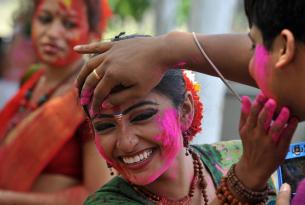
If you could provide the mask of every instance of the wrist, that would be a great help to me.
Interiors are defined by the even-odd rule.
[[[193,62],[192,62],[194,55],[189,51],[192,50],[192,46],[189,46],[193,44],[192,34],[185,32],[173,31],[161,36],[163,43],[163,54],[168,57],[166,57],[167,62],[163,62],[167,65],[171,67],[176,66],[181,64],[185,64],[186,68],[192,70],[190,67],[193,67]]]
[[[265,188],[269,177],[265,177],[259,170],[255,170],[250,168],[245,164],[241,162],[238,162],[235,167],[235,171],[236,175],[240,181],[244,184],[244,186],[250,189],[255,191],[259,191]]]

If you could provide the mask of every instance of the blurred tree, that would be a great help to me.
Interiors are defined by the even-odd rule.
[[[125,17],[131,17],[138,22],[141,22],[143,15],[147,9],[151,6],[151,1],[149,0],[109,0],[110,4],[113,10],[113,13],[119,16],[122,21],[123,21],[127,18]]]

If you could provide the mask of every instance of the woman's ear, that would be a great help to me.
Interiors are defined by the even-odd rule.
[[[278,56],[279,56],[275,65],[276,68],[282,68],[288,64],[292,61],[295,55],[295,43],[296,45],[295,39],[293,33],[289,30],[284,28],[276,40],[276,44],[278,44],[279,45],[275,45],[274,48],[277,49]]]
[[[189,129],[192,123],[194,116],[194,102],[192,94],[190,92],[186,92],[184,101],[180,107],[181,108],[180,112],[180,116],[181,124],[182,131],[185,131]]]

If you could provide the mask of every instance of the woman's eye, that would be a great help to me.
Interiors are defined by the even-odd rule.
[[[151,118],[153,116],[159,111],[157,110],[150,110],[152,111],[148,111],[138,115],[133,118],[132,118],[131,122],[137,122],[147,120]]]
[[[107,130],[115,127],[115,124],[111,123],[98,123],[94,124],[94,129],[98,132],[103,132],[107,131]]]
[[[40,23],[44,24],[48,24],[48,23],[52,22],[53,19],[52,16],[48,15],[40,15],[42,16],[38,16],[38,21],[39,19]]]
[[[66,29],[72,29],[77,27],[79,25],[73,21],[69,20],[65,20],[64,19],[63,24]]]

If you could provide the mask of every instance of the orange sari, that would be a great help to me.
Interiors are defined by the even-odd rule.
[[[31,113],[25,118],[4,137],[4,133],[7,125],[19,108],[20,103],[25,93],[40,77],[39,72],[37,72],[24,84],[16,95],[5,107],[0,113],[0,189],[19,191],[30,191],[33,184],[44,168],[61,148],[63,147],[66,142],[72,138],[76,130],[84,120],[84,115],[82,110],[77,101],[77,93],[73,88],[63,96],[53,98]]]

